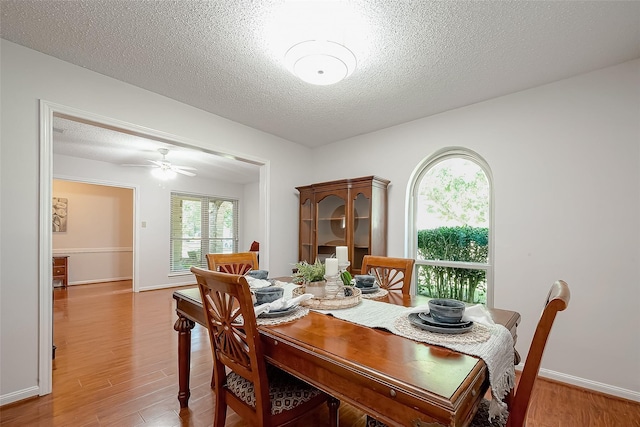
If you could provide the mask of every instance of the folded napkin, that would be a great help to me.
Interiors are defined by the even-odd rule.
[[[246,279],[250,287],[250,288],[254,289],[266,287],[273,285],[270,281],[262,279],[257,279],[250,276],[245,276]]]
[[[289,299],[281,298],[269,303],[262,304],[255,307],[255,313],[256,317],[263,313],[268,313],[271,311],[285,310],[290,308],[298,304],[303,301],[313,298],[313,294],[306,293],[294,298]]]
[[[487,325],[494,325],[495,323],[492,318],[490,314],[484,305],[480,304],[475,305],[466,307],[462,317],[463,322],[473,321],[473,322],[482,324]],[[406,311],[407,314],[414,313],[429,313],[429,306],[425,304],[425,305],[416,306]]]

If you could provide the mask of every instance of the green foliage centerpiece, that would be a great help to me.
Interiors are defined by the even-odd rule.
[[[311,264],[305,261],[298,262],[294,266],[296,270],[293,274],[293,282],[297,284],[304,284],[307,292],[312,294],[317,298],[323,298],[325,294],[326,283],[325,278],[325,265],[316,259],[315,263]]]
[[[306,261],[297,262],[294,267],[297,271],[293,273],[294,283],[301,284],[321,281],[325,281],[325,265],[318,260],[316,260],[314,264],[310,264]]]

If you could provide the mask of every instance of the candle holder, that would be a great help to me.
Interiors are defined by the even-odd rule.
[[[325,288],[326,298],[333,298],[337,299],[340,298],[344,298],[344,293],[341,279],[339,274],[334,275],[325,275],[326,286]]]

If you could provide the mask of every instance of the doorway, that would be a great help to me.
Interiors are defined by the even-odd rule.
[[[185,151],[194,151],[198,153],[198,157],[213,156],[220,158],[228,166],[230,161],[237,163],[239,169],[248,168],[254,169],[258,178],[257,184],[259,197],[257,209],[258,236],[265,249],[260,256],[268,267],[268,214],[269,196],[267,187],[268,177],[268,161],[248,155],[244,156],[217,151],[206,148],[206,144],[135,125],[52,103],[41,101],[40,108],[40,150],[41,154],[40,175],[40,219],[39,232],[40,238],[39,261],[40,302],[39,331],[39,367],[40,395],[51,393],[52,375],[51,349],[53,344],[52,329],[52,301],[51,282],[52,268],[51,264],[52,254],[52,223],[51,208],[53,171],[54,135],[57,131],[54,127],[55,118],[61,118],[88,125],[119,132],[155,142],[166,147],[177,147]],[[134,208],[133,271],[134,289],[139,281],[139,261],[140,229],[146,226],[140,221],[139,209]],[[57,176],[55,178],[85,181],[78,176]],[[107,185],[118,184],[118,180],[111,182],[103,178]],[[139,191],[135,191],[136,196],[134,206],[138,205]],[[117,171],[114,176],[119,176]],[[181,282],[174,285],[180,286]]]
[[[63,227],[53,229],[52,238],[52,248],[53,256],[67,256],[66,274],[68,285],[89,285],[97,283],[128,280],[133,282],[134,200],[135,187],[110,186],[84,182],[54,179],[52,188],[54,200],[62,200]]]

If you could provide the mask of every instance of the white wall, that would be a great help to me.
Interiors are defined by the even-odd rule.
[[[0,100],[1,104],[0,187],[1,191],[0,226],[0,402],[4,403],[38,394],[38,307],[39,207],[39,101],[43,100],[178,136],[197,146],[266,162],[270,171],[268,190],[272,208],[278,212],[270,218],[266,231],[260,225],[260,234],[271,236],[270,242],[261,242],[261,263],[276,275],[285,275],[297,257],[297,198],[293,187],[302,181],[309,168],[310,149],[239,124],[178,102],[2,40],[0,47]],[[152,225],[163,220],[155,215],[152,205],[140,215]],[[159,246],[164,244],[166,232],[153,237]],[[121,172],[114,172],[104,177],[111,181],[118,180]],[[141,265],[141,277],[147,276],[143,270]],[[270,256],[263,256],[267,247]]]
[[[566,279],[573,294],[568,310],[559,314],[549,340],[542,366],[548,376],[640,401],[640,261],[640,59],[628,63],[506,96],[326,146],[316,150],[316,181],[334,179],[346,169],[353,176],[377,175],[390,179],[388,255],[404,256],[405,198],[410,174],[423,159],[443,147],[464,146],[477,152],[487,160],[493,173],[495,196],[495,306],[518,311],[522,316],[517,347],[522,355],[526,355],[542,305],[551,284],[557,279]],[[599,312],[604,306],[610,310],[606,316]]]
[[[95,283],[114,280],[132,279],[133,272],[133,190],[122,188],[60,180],[53,180],[53,196],[66,198],[68,202],[67,229],[63,232],[52,232],[52,251],[54,255],[68,255],[68,285]]]
[[[517,310],[523,315],[518,349],[525,354],[544,298],[552,281],[560,277],[568,281],[574,294],[569,309],[561,314],[553,330],[543,366],[569,381],[640,400],[640,336],[634,328],[640,323],[640,231],[638,223],[640,216],[640,62],[636,61],[434,116],[318,149],[311,150],[163,97],[32,51],[3,40],[1,45],[0,94],[2,118],[0,156],[1,205],[0,214],[0,397],[6,402],[38,393],[38,269],[24,267],[25,258],[35,267],[38,256],[38,99],[42,99],[191,139],[202,147],[250,155],[269,161],[268,191],[270,196],[268,266],[274,275],[285,275],[297,257],[298,204],[294,187],[321,181],[375,174],[391,180],[389,199],[389,255],[403,255],[405,191],[410,173],[419,161],[441,147],[465,146],[480,153],[492,168],[495,183],[496,233],[496,306]],[[598,316],[598,307],[615,299],[617,310],[609,317]],[[265,249],[261,240],[261,268]]]

